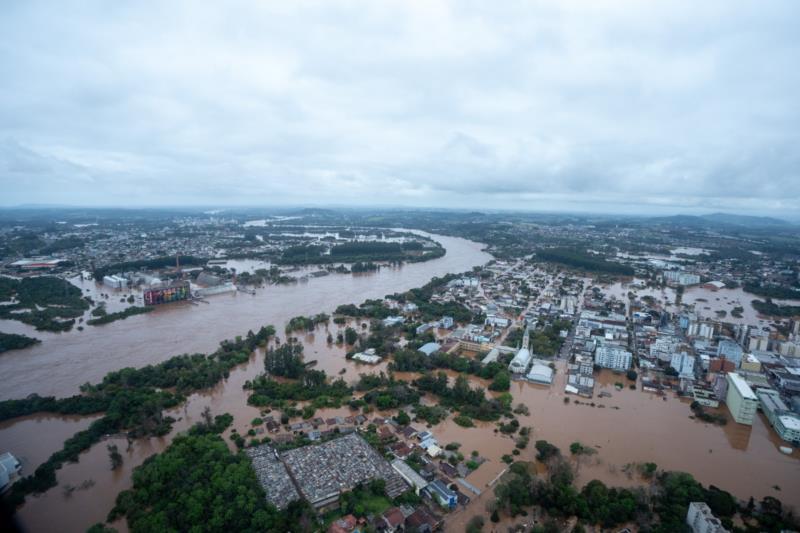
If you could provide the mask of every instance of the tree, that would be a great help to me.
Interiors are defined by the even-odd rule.
[[[118,469],[123,463],[123,457],[119,452],[116,444],[111,444],[107,446],[107,448],[111,464],[111,469],[114,470]]]
[[[393,418],[399,425],[404,426],[410,424],[411,420],[410,416],[404,411],[400,410]]]
[[[358,339],[358,334],[354,328],[348,326],[345,330],[344,339],[346,344],[350,345],[354,345]]]
[[[510,375],[506,370],[502,370],[495,375],[494,379],[488,388],[493,391],[508,391],[510,387]]]

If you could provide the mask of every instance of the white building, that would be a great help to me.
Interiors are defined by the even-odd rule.
[[[510,363],[508,368],[511,373],[518,374],[524,374],[527,370],[532,358],[532,355],[526,347],[520,349]]]
[[[603,345],[598,347],[595,353],[595,364],[603,368],[607,368],[615,370],[626,370],[630,368],[632,359],[632,354],[628,351],[621,347],[612,345]]]
[[[553,380],[553,370],[546,361],[535,359],[531,368],[531,369],[527,375],[528,380],[536,383],[551,384]]]
[[[421,490],[423,490],[429,483],[423,478],[406,463],[400,459],[396,459],[390,464],[410,486],[414,488],[416,494],[419,495]]]
[[[726,400],[727,405],[730,412],[736,422],[742,424],[752,425],[758,404],[758,399],[750,387],[741,376],[736,373],[727,373],[726,377],[728,384]]]
[[[530,331],[527,326],[523,334],[522,346],[510,363],[508,369],[514,374],[525,374],[532,359],[532,355],[529,350]]]
[[[115,275],[109,276],[104,276],[103,283],[105,286],[117,289],[122,289],[128,287],[128,280],[123,277]]]
[[[700,283],[700,275],[694,274],[678,271],[664,271],[663,275],[665,280],[675,283],[679,285],[694,285]]]
[[[448,329],[452,328],[454,325],[454,321],[453,317],[447,316],[443,316],[440,321],[439,324],[441,328]]]
[[[682,378],[694,378],[694,368],[695,358],[684,352],[672,354],[670,365]]]
[[[706,503],[702,502],[691,502],[689,505],[686,520],[687,525],[689,525],[694,533],[728,533],[728,530],[723,527],[720,520],[715,517]]]

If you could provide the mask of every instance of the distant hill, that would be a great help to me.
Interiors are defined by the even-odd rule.
[[[786,226],[791,224],[787,221],[771,217],[763,217],[743,215],[737,215],[725,213],[712,213],[714,214],[704,215],[701,217],[710,221],[723,224],[754,227],[777,226]]]
[[[722,213],[715,213],[711,214],[697,216],[691,215],[680,215],[661,217],[654,217],[646,220],[650,223],[659,224],[670,224],[703,228],[708,228],[722,226],[731,226],[753,228],[779,228],[790,227],[793,225],[785,220],[769,217],[753,216]]]

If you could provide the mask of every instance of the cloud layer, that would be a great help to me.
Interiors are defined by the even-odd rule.
[[[712,210],[793,214],[800,204],[800,45],[800,3],[708,1],[410,2],[43,2],[11,0],[0,7],[0,204],[63,203],[90,205],[251,205],[283,203],[428,205],[446,207],[577,209],[632,212]]]

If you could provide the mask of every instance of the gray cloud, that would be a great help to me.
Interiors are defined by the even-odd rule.
[[[0,9],[0,204],[37,203],[125,204],[201,203],[208,204],[337,203],[643,211],[721,209],[794,214],[800,201],[800,107],[798,102],[800,39],[794,26],[800,15],[800,4],[791,0],[758,2],[611,1],[501,2],[499,6],[474,2],[230,2],[223,6],[194,2],[5,2]]]

